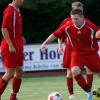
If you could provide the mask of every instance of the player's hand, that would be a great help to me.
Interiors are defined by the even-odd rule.
[[[41,52],[44,53],[45,53],[46,47],[45,43],[44,45],[43,43],[40,48]]]
[[[58,49],[58,53],[61,55],[63,55],[63,48],[61,47],[59,48]]]
[[[11,53],[15,53],[16,51],[16,50],[13,45],[11,45],[9,46],[9,50]]]

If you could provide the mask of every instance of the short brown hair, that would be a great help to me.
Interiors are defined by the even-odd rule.
[[[78,1],[75,2],[74,3],[73,1],[72,6],[83,7],[84,5],[84,4]]]
[[[83,16],[84,15],[82,10],[78,9],[74,9],[69,13],[72,15],[76,15],[76,14],[80,16]]]

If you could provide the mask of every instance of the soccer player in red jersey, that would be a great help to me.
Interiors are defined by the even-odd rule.
[[[72,49],[68,40],[67,36],[65,37],[63,37],[65,42],[65,47],[63,59],[63,64],[61,65],[65,68],[67,68],[67,74],[66,81],[69,93],[69,99],[74,99],[75,98],[73,88],[73,79],[72,74],[70,69],[71,57],[71,51]],[[87,83],[89,86],[91,91],[93,79],[93,74],[87,67],[86,69],[87,75],[86,73],[87,78],[86,76]],[[62,22],[58,28],[55,32],[57,32],[57,30],[59,30],[60,27],[65,24],[68,25],[74,24],[73,23],[73,22],[71,18],[72,17],[67,17],[69,18],[65,18],[63,22]],[[73,2],[72,5],[72,9],[81,9],[83,12],[83,4],[80,2]],[[63,54],[62,44],[62,39],[60,40],[59,38],[58,40],[58,50],[59,54]],[[88,23],[94,24],[93,23],[89,21],[89,20],[85,18],[86,21],[88,21]]]
[[[5,9],[3,18],[2,27],[2,34],[3,36],[1,44],[1,54],[2,58],[3,66],[4,67],[6,72],[5,73],[1,79],[0,82],[0,98],[3,93],[7,85],[9,80],[12,78],[13,78],[12,83],[12,92],[10,96],[10,100],[17,100],[16,97],[16,96],[19,91],[21,85],[22,71],[23,61],[24,57],[23,52],[23,47],[25,40],[22,35],[22,18],[20,12],[19,7],[22,6],[24,0],[13,0],[11,4],[10,3],[6,9]]]
[[[69,95],[69,99],[75,99],[73,88],[73,77],[70,69],[71,57],[71,49],[72,49],[67,37],[65,37],[67,36],[63,37],[63,39],[65,43],[65,48],[64,53],[62,66],[63,68],[67,68],[66,83],[66,87],[67,85]],[[80,2],[73,2],[72,5],[72,9],[81,9],[83,12],[83,4]],[[67,24],[72,24],[73,23],[71,19],[71,17],[69,17],[65,19],[64,20],[60,25],[58,28],[59,31],[59,29],[62,25],[66,24],[69,25]],[[62,39],[58,39],[58,50],[59,54],[61,54],[62,56],[63,52],[62,43]],[[57,31],[56,29],[55,33]]]
[[[71,17],[73,21],[73,24],[68,26],[67,25],[63,25],[58,31],[58,32],[51,34],[43,43],[41,47],[41,51],[44,52],[46,45],[46,44],[50,43],[50,42],[55,40],[57,38],[62,39],[62,37],[67,36],[72,47],[71,56],[71,69],[72,73],[80,87],[85,91],[88,93],[88,100],[92,100],[92,94],[90,89],[81,73],[81,67],[83,68],[85,66],[93,72],[95,72],[99,74],[100,74],[100,61],[99,56],[97,52],[98,52],[98,45],[97,41],[95,37],[95,34],[98,29],[98,28],[95,27],[97,26],[91,25],[92,24],[86,22],[84,19],[83,12],[81,10],[77,9],[76,10],[72,10],[71,13]]]

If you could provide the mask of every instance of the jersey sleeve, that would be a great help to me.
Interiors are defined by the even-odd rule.
[[[8,13],[4,14],[2,25],[2,28],[12,28],[13,26],[13,14],[11,13]]]
[[[55,31],[52,33],[56,38],[62,39],[64,36],[64,27],[61,27],[59,28]]]

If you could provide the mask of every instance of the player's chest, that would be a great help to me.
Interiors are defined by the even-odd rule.
[[[74,28],[73,26],[73,28],[69,30],[69,34],[72,39],[89,39],[90,38],[92,33],[91,34],[91,30],[87,27],[84,27],[80,29]]]
[[[18,26],[22,25],[22,17],[20,13],[16,13],[16,25]]]

